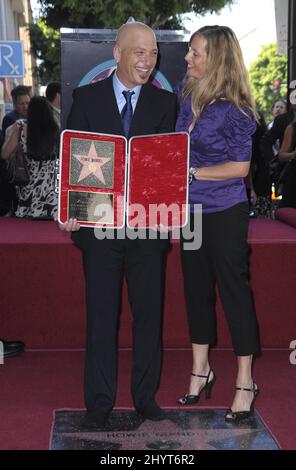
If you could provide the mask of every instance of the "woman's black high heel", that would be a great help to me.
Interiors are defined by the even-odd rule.
[[[254,409],[254,403],[257,396],[259,392],[259,389],[254,380],[252,388],[236,387],[236,390],[241,390],[251,392],[253,393],[253,398],[250,406],[250,410],[246,411],[241,411],[233,412],[231,408],[227,410],[226,414],[225,415],[225,420],[226,422],[230,422],[237,423],[253,415]]]
[[[216,379],[214,372],[211,368],[208,374],[209,375],[206,375],[191,373],[191,375],[196,377],[205,378],[207,379],[205,384],[200,390],[198,395],[194,395],[186,394],[182,397],[178,399],[178,404],[183,405],[192,405],[198,402],[200,395],[200,394],[204,389],[205,393],[206,399],[210,399],[211,397],[211,393],[213,385]],[[209,380],[212,371],[213,375],[213,376],[211,380]]]

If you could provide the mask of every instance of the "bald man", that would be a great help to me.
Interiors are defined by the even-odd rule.
[[[72,232],[72,239],[82,249],[86,284],[87,320],[87,343],[85,369],[85,401],[89,416],[93,420],[101,427],[106,423],[115,401],[117,381],[117,337],[121,298],[121,287],[123,275],[126,277],[133,318],[133,360],[131,389],[134,406],[144,419],[159,420],[166,416],[155,401],[155,395],[159,384],[161,365],[161,332],[165,258],[169,241],[158,239],[108,239],[96,240],[93,229],[80,227],[76,220],[70,220],[60,228]],[[72,107],[66,124],[69,129],[130,136],[155,134],[174,131],[177,109],[177,99],[175,95],[167,91],[156,88],[148,80],[156,64],[158,52],[155,34],[149,27],[141,23],[130,23],[122,26],[119,30],[113,53],[117,64],[117,69],[109,78],[74,90]],[[128,99],[126,91],[131,94],[132,118],[129,129],[121,115],[126,107]]]

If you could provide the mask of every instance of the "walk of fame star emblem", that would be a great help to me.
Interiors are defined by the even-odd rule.
[[[160,450],[260,450],[277,450],[278,446],[261,419],[257,413],[246,421],[236,425],[224,421],[225,409],[200,409],[186,411],[180,410],[166,410],[167,419],[159,422],[145,420],[134,411],[113,411],[105,427],[101,428],[96,427],[94,423],[88,423],[85,411],[55,411],[55,418],[51,446],[51,450],[137,450],[141,449]]]
[[[70,184],[75,184],[81,186],[100,188],[109,188],[113,186],[114,149],[114,142],[97,141],[88,139],[81,139],[73,138],[71,141],[71,157]]]
[[[92,141],[89,152],[87,156],[74,154],[74,157],[82,164],[82,168],[80,174],[78,178],[78,182],[79,182],[91,174],[94,174],[98,179],[100,181],[105,185],[106,184],[104,176],[102,170],[102,166],[112,159],[110,158],[98,157],[95,147]]]

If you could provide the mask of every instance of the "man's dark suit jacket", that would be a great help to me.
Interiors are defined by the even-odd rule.
[[[108,78],[92,84],[77,88],[73,91],[73,104],[67,122],[67,129],[119,135],[124,135],[122,123],[113,87],[112,76]],[[177,112],[177,96],[165,90],[162,90],[149,83],[142,86],[141,90],[133,116],[130,129],[129,137],[140,135],[145,135],[172,132],[175,130],[175,124]],[[94,231],[87,228],[82,228],[77,232],[72,232],[72,238],[79,246],[84,247],[92,243],[97,241],[94,235]]]

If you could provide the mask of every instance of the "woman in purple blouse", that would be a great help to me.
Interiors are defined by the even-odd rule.
[[[195,32],[190,39],[189,50],[185,58],[187,65],[187,79],[180,94],[180,112],[177,124],[177,131],[189,131],[191,147],[190,154],[190,172],[192,179],[190,187],[190,225],[194,226],[194,214],[202,208],[202,244],[199,250],[188,250],[188,241],[182,240],[181,247],[185,294],[193,353],[193,364],[189,391],[177,401],[182,405],[191,405],[197,402],[202,389],[209,399],[215,379],[215,375],[209,364],[209,347],[216,341],[215,289],[217,284],[231,335],[234,350],[238,363],[238,370],[234,400],[224,417],[226,421],[236,422],[249,417],[253,411],[254,400],[259,390],[252,376],[252,358],[259,350],[258,330],[251,289],[248,280],[248,246],[247,242],[249,213],[246,191],[243,179],[248,173],[251,155],[252,135],[255,131],[257,115],[251,93],[247,73],[238,41],[231,29],[223,26],[206,26]]]

